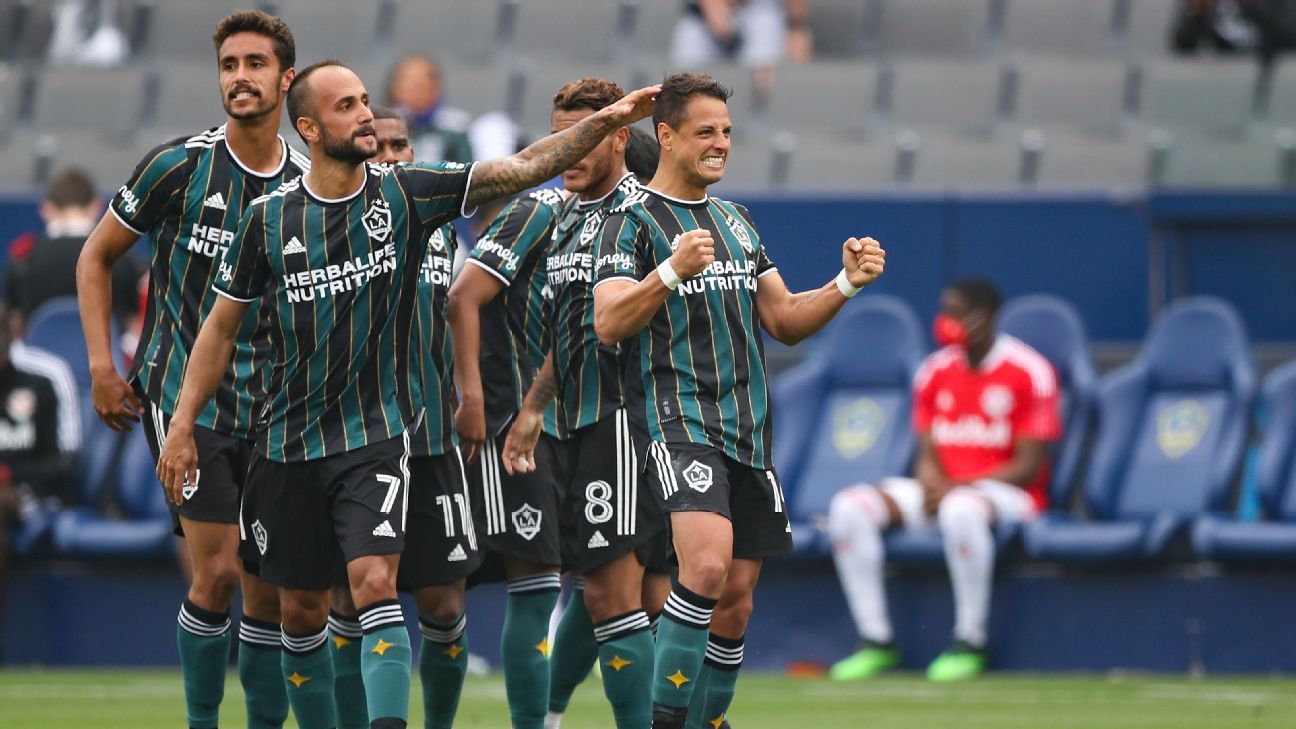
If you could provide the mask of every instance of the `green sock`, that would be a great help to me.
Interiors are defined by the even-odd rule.
[[[544,573],[510,581],[501,641],[501,661],[503,666],[506,692],[513,729],[543,729],[549,695],[549,649],[548,638],[549,618],[556,603],[561,584],[557,573]]]
[[[289,704],[281,667],[282,644],[279,624],[243,616],[239,632],[238,674],[244,693],[248,729],[281,729],[289,714]]]
[[[361,645],[363,634],[359,621],[331,611],[328,621],[330,636],[330,651],[334,672],[334,697],[339,729],[369,729],[369,718],[364,683],[361,671]]]
[[[443,623],[420,615],[420,626],[423,637],[419,660],[419,671],[424,701],[425,729],[451,729],[456,714],[467,669],[468,656],[466,632],[466,617],[462,612],[457,619],[449,623]]]
[[[652,693],[654,644],[647,615],[641,609],[613,618],[594,626],[594,633],[599,643],[599,656],[605,693],[612,707],[617,729],[649,729],[652,722]]]
[[[557,629],[551,658],[550,679],[549,711],[558,714],[564,713],[576,688],[588,677],[595,661],[599,659],[599,646],[594,637],[593,625],[584,603],[584,590],[578,585],[563,613]]]
[[[185,599],[178,616],[177,641],[182,670],[188,726],[194,729],[214,729],[218,724],[219,707],[223,697],[231,643],[229,615],[204,609]]]
[[[298,636],[287,633],[283,635],[284,649],[281,654],[281,669],[283,677],[288,683],[287,690],[289,701],[299,729],[334,729],[337,725],[333,693],[334,680],[332,659],[327,649],[327,631],[324,626],[317,631]]]
[[[399,602],[393,599],[373,603],[360,609],[359,615],[364,634],[361,646],[361,666],[371,727],[404,726],[408,718],[412,649]]]
[[[705,656],[711,615],[717,601],[697,595],[677,583],[668,597],[663,614],[664,620],[660,621],[655,654],[655,669],[652,685],[653,703],[678,710],[688,707]]]
[[[712,634],[709,638],[706,658],[699,677],[699,681],[689,706],[687,729],[716,729],[725,720],[735,692],[744,649],[744,638],[730,639]]]

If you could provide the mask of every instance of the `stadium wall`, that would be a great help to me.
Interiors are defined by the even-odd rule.
[[[1075,304],[1093,340],[1114,342],[1142,340],[1151,314],[1175,294],[1217,294],[1238,306],[1254,341],[1296,341],[1296,286],[1291,286],[1291,272],[1296,270],[1296,193],[1023,194],[950,194],[909,192],[850,196],[790,194],[733,194],[735,199],[748,205],[776,264],[793,290],[820,285],[836,272],[839,243],[851,235],[874,235],[888,247],[890,269],[874,290],[899,296],[912,304],[926,321],[934,314],[940,289],[947,281],[970,274],[988,275],[998,282],[1007,296],[1039,292],[1054,293]],[[9,238],[39,226],[35,198],[0,198],[0,231]]]
[[[1211,565],[1116,567],[1067,571],[1052,565],[1019,564],[1006,565],[997,576],[990,625],[993,667],[1011,671],[1148,671],[1178,673],[1296,673],[1296,629],[1290,595],[1296,594],[1296,570],[1224,569]],[[174,623],[185,588],[173,568],[94,569],[68,567],[17,572],[2,633],[6,664],[14,665],[85,666],[177,665]],[[793,662],[830,663],[851,651],[856,635],[831,565],[771,562],[763,574],[748,635],[745,665],[758,670],[781,670]],[[888,578],[891,614],[905,669],[921,669],[947,645],[953,620],[952,599],[944,567],[906,569]],[[501,585],[482,585],[468,592],[469,648],[497,667],[506,595]],[[406,619],[415,615],[413,603],[405,598]]]

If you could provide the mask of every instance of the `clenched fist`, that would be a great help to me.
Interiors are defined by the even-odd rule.
[[[875,282],[882,274],[885,266],[885,251],[877,241],[870,237],[859,239],[851,237],[843,245],[843,266],[850,284],[858,289]]]
[[[714,240],[710,231],[703,229],[696,229],[687,232],[678,237],[678,246],[669,259],[670,267],[682,280],[686,280],[700,273],[715,260]]]

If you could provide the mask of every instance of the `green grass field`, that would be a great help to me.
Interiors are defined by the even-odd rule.
[[[914,676],[894,676],[868,683],[842,685],[819,679],[790,679],[768,674],[743,675],[731,719],[736,729],[820,729],[826,727],[881,729],[1007,729],[1018,727],[1133,729],[1156,728],[1175,729],[1296,728],[1296,679],[1189,679],[1161,677],[1055,677],[997,676],[962,685],[936,686]],[[184,726],[179,673],[163,671],[48,671],[0,670],[0,727],[7,729],[173,729]],[[508,728],[502,679],[494,677],[468,680],[460,711],[458,727]],[[566,729],[610,729],[612,722],[596,679],[581,687],[563,724]],[[236,678],[230,675],[222,725],[232,729],[243,725],[241,692]],[[421,727],[421,713],[416,709],[412,727]]]

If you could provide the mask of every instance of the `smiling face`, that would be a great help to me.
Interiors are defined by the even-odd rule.
[[[611,178],[617,175],[622,166],[628,132],[623,128],[606,137],[584,158],[563,173],[562,178],[564,187],[571,192],[596,198],[617,181]],[[555,110],[552,114],[552,131],[556,133],[565,130],[594,113],[591,109],[582,108],[571,110]]]
[[[323,153],[332,159],[357,165],[374,156],[379,151],[373,117],[369,109],[369,97],[362,82],[351,70],[340,66],[327,66],[317,70],[307,78],[311,100],[311,110],[297,121],[299,134],[312,146],[319,145]]]
[[[270,37],[252,32],[241,32],[229,36],[221,45],[218,52],[219,78],[223,106],[230,119],[242,120],[257,119],[272,113],[279,107],[293,78],[293,69],[282,69],[274,51],[274,42]]]
[[[696,95],[688,100],[678,130],[663,122],[659,126],[659,137],[662,147],[662,155],[668,158],[678,174],[690,183],[703,188],[718,182],[723,178],[730,150],[730,137],[732,126],[727,105],[724,101],[705,95]]]

